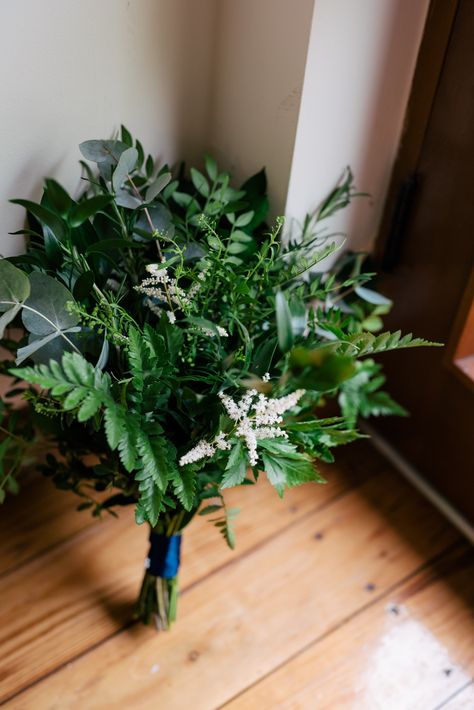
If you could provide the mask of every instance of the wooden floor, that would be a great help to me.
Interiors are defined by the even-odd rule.
[[[74,513],[76,501],[39,477],[0,513],[0,698],[7,708],[77,710],[106,708],[183,710],[305,708],[311,709],[418,710],[474,708],[474,620],[474,553],[460,535],[366,443],[361,442],[340,452],[337,465],[324,469],[330,483],[296,488],[281,501],[264,481],[256,487],[229,492],[229,503],[243,509],[237,521],[237,551],[229,552],[212,526],[203,518],[196,519],[185,534],[178,624],[166,635],[130,622],[130,611],[138,588],[147,546],[145,528],[136,527],[128,511],[118,519],[93,520],[86,513]]]

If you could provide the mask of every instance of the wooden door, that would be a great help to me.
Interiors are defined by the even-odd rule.
[[[378,257],[385,271],[380,288],[396,302],[387,325],[447,344],[445,348],[398,353],[386,359],[391,394],[412,413],[409,419],[376,421],[376,428],[427,480],[470,520],[474,520],[474,138],[474,0],[442,0],[433,3],[420,53],[405,132],[388,202],[386,216],[378,244]]]

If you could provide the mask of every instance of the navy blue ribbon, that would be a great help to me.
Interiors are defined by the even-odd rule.
[[[150,531],[150,547],[147,562],[147,571],[154,576],[169,579],[176,577],[179,569],[180,561],[181,535],[176,535],[168,536]]]

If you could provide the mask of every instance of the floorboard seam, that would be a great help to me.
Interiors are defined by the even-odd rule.
[[[458,548],[462,547],[463,541],[457,541],[447,546],[444,550],[428,560],[427,560],[413,571],[393,584],[386,590],[341,620],[325,632],[307,644],[245,688],[227,700],[215,710],[221,710],[269,677],[314,646],[323,641],[331,635],[349,623],[358,616],[366,611],[401,587],[426,569],[436,564],[444,558],[446,558]]]
[[[436,706],[433,710],[440,710],[445,707],[454,699],[474,683],[474,679],[472,679],[465,683],[447,698],[440,704]]]
[[[372,475],[341,491],[328,500],[312,510],[308,511],[271,535],[267,537],[244,552],[225,562],[198,579],[188,585],[180,591],[180,596],[184,596],[197,586],[203,583],[208,579],[249,556],[267,544],[269,540],[284,534],[290,529],[310,516],[325,510],[333,504],[338,502],[346,496],[351,494],[376,475]],[[131,620],[82,652],[72,657],[58,666],[5,698],[0,700],[0,707],[19,697],[24,693],[62,670],[68,665],[77,661],[94,651],[102,645],[112,640],[139,622]],[[88,527],[84,532],[88,532],[94,528]]]

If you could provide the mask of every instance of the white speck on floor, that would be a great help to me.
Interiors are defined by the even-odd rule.
[[[160,667],[159,664],[153,664],[150,669],[150,674],[155,674],[159,671]]]

